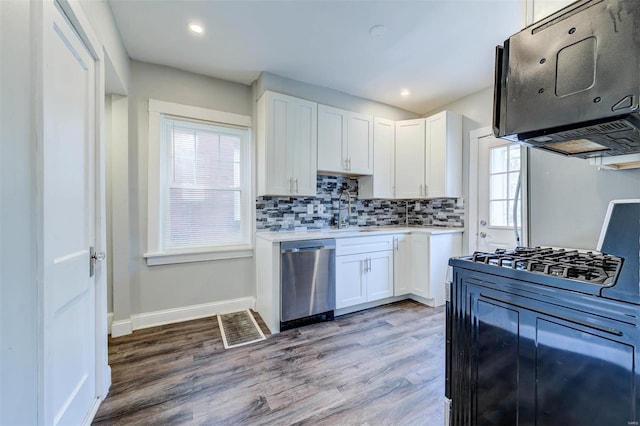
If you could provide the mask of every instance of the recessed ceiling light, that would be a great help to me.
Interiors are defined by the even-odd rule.
[[[407,89],[402,89],[400,93],[400,95],[404,97],[408,97],[410,95],[410,91]]]
[[[200,25],[195,23],[191,23],[190,25],[189,23],[189,29],[193,32],[197,34],[202,34],[204,31],[203,27]]]
[[[385,26],[383,25],[375,25],[370,28],[369,33],[372,38],[380,38],[385,34],[387,30]]]

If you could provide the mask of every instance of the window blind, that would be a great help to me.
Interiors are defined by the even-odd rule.
[[[248,243],[249,237],[248,225],[250,208],[247,203],[250,186],[249,180],[243,178],[246,166],[248,130],[232,128],[188,121],[162,115],[162,143],[165,156],[163,171],[164,182],[161,182],[161,202],[163,210],[161,214],[162,230],[161,240],[164,250],[221,246]]]

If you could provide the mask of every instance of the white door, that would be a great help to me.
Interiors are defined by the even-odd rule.
[[[478,231],[477,246],[477,251],[493,252],[497,249],[511,249],[522,244],[522,182],[519,183],[521,168],[522,146],[488,135],[478,140],[478,208],[477,227]],[[521,238],[518,242],[516,235]]]
[[[429,235],[416,234],[410,236],[411,246],[411,293],[425,298],[429,298]]]
[[[393,251],[384,251],[380,252],[371,253],[367,255],[368,260],[367,283],[367,301],[372,301],[393,296]]]
[[[43,327],[44,349],[43,358],[44,424],[82,424],[96,400],[96,345],[95,280],[90,274],[90,248],[95,242],[95,78],[94,61],[84,45],[63,15],[52,3],[46,2],[45,7],[43,89],[43,133],[42,137],[43,161],[43,293],[44,320]]]
[[[394,197],[395,181],[395,121],[375,118],[374,123],[374,165],[375,175],[373,178],[373,196],[377,197],[390,199]]]

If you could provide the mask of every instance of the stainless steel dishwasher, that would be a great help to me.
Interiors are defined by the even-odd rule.
[[[335,240],[330,239],[285,242],[281,243],[281,294],[280,329],[285,330],[316,322],[333,320],[335,305]]]

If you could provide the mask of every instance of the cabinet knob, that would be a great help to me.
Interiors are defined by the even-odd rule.
[[[486,232],[480,232],[479,234],[480,238],[486,238],[487,236]]]

